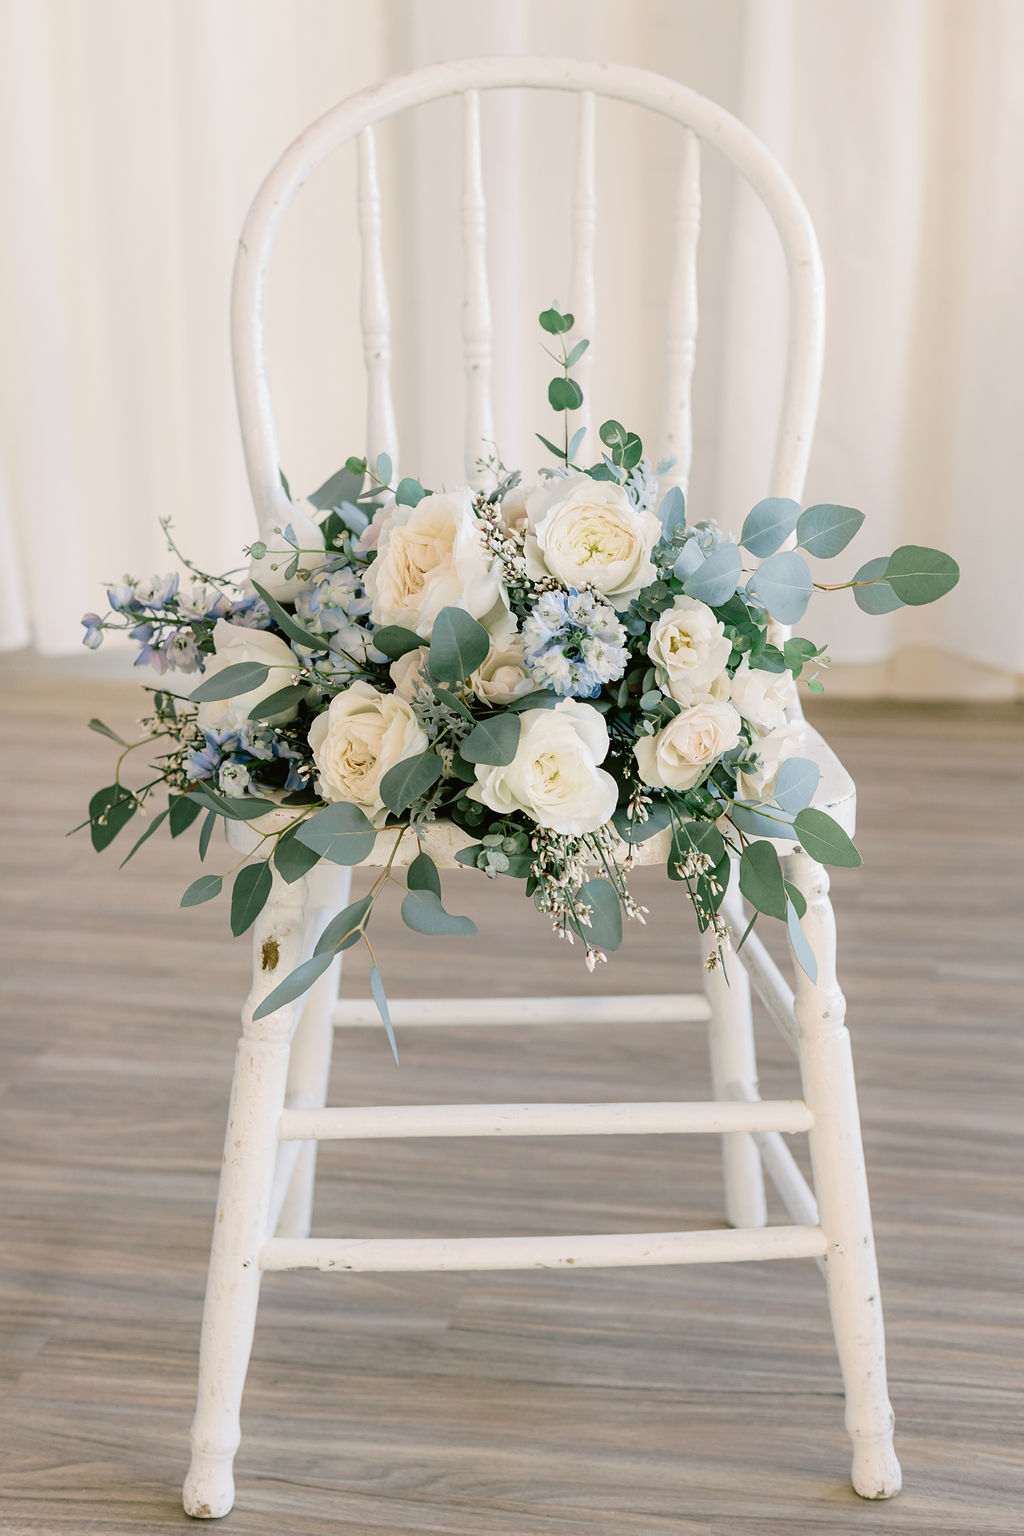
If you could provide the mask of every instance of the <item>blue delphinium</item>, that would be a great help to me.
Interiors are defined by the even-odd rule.
[[[541,594],[533,610],[524,622],[522,635],[526,665],[539,687],[549,689],[562,696],[589,698],[597,696],[603,685],[622,677],[628,663],[625,629],[612,608],[598,599],[592,592],[551,590]]]

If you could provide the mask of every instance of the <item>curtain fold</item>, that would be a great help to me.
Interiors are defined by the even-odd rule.
[[[827,607],[836,687],[862,692],[1013,697],[1024,668],[1024,613],[1015,592],[1022,540],[1016,509],[1017,424],[1024,387],[1024,312],[1015,295],[1024,260],[1024,8],[1010,0],[537,0],[89,0],[0,0],[0,332],[0,646],[62,654],[78,649],[80,612],[102,605],[101,582],[168,566],[160,518],[206,569],[233,566],[252,526],[231,393],[226,314],[235,239],[255,187],[286,143],[333,102],[381,77],[431,61],[484,53],[535,52],[621,61],[669,74],[721,102],[763,137],[797,181],[820,234],[830,297],[826,376],[807,497],[859,504],[870,518],[852,556],[859,561],[908,541],[949,547],[965,567],[962,586],[939,607],[868,622],[845,597]],[[706,156],[692,506],[733,528],[764,490],[778,404],[785,326],[781,263],[765,217],[711,153]],[[462,473],[458,109],[450,100],[424,108],[381,132],[386,261],[394,325],[395,391],[405,468],[449,484]],[[269,294],[271,365],[284,465],[297,492],[308,492],[364,444],[353,165],[342,153],[303,189],[282,235]],[[536,311],[567,291],[574,120],[571,100],[509,93],[483,101],[490,276],[495,322],[495,425],[505,461],[532,464],[532,431],[545,428],[545,361],[534,341]],[[668,125],[613,102],[598,113],[598,326],[595,338],[594,410],[651,430],[660,422],[661,356],[678,138]]]

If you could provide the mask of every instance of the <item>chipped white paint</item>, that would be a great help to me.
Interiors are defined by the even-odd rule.
[[[199,1394],[184,1507],[197,1518],[222,1516],[231,1508],[239,1407],[251,1343],[262,1270],[440,1270],[720,1262],[801,1256],[823,1260],[854,1445],[853,1483],[864,1497],[888,1497],[900,1487],[886,1387],[882,1321],[848,1034],[835,975],[835,935],[825,873],[790,842],[777,843],[789,875],[809,900],[805,925],[821,971],[816,984],[797,969],[795,994],[754,934],[741,954],[752,983],[799,1058],[804,1098],[764,1103],[758,1097],[748,986],[740,969],[730,992],[709,976],[706,1002],[684,997],[592,1000],[591,1014],[678,1021],[710,1017],[715,1100],[711,1103],[326,1108],[332,1023],[366,1023],[364,1004],[336,1001],[336,976],[326,977],[305,1003],[253,1024],[254,1007],[311,946],[325,918],[347,901],[347,872],[320,866],[291,887],[278,880],[254,931],[254,978],[237,1055],[202,1336]],[[574,216],[573,304],[593,334],[593,126],[596,95],[628,101],[661,113],[686,129],[670,348],[669,439],[675,431],[683,482],[689,463],[689,394],[696,334],[695,246],[699,225],[698,135],[725,154],[760,196],[779,230],[789,273],[790,349],[771,493],[801,498],[817,402],[823,343],[824,295],[817,245],[806,210],[785,174],[749,130],[714,104],[670,80],[631,68],[553,59],[510,57],[435,65],[360,93],[315,122],[280,159],[256,198],[242,234],[233,288],[232,341],[243,444],[260,527],[269,528],[284,512],[266,363],[265,296],[268,265],[282,219],[303,180],[337,147],[359,137],[361,226],[364,252],[363,322],[370,387],[370,451],[395,450],[387,371],[390,343],[380,250],[379,204],[370,128],[393,114],[441,96],[465,93],[464,222],[467,300],[464,321],[471,449],[490,435],[490,344],[478,91],[519,86],[581,92]],[[316,1142],[320,1137],[714,1132],[725,1137],[727,1231],[579,1236],[363,1240],[308,1237]],[[475,1001],[396,1004],[396,1023],[517,1022],[531,1009],[533,1022],[581,1021],[581,999]],[[856,798],[851,780],[817,733],[809,730],[802,752],[822,768],[817,803],[852,831]],[[467,836],[443,822],[424,829],[424,845],[442,867],[453,867]],[[283,808],[253,824],[231,823],[228,841],[241,854],[292,818]],[[762,1162],[782,1195],[795,1225],[765,1226]],[[805,1181],[782,1137],[800,1129],[810,1136],[814,1190]],[[637,850],[637,863],[661,862],[667,851],[663,834]],[[389,834],[364,863],[380,866],[393,851]],[[416,853],[412,840],[394,861],[400,868]],[[728,911],[735,926],[743,921],[735,894]]]

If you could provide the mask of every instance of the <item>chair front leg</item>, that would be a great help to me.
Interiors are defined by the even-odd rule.
[[[740,1088],[742,1097],[757,1089],[757,1069],[749,977],[735,956],[727,956],[728,973],[719,965],[704,972],[704,988],[710,1011],[709,1044],[713,1090],[716,1101],[735,1097],[734,1089]],[[735,1228],[763,1227],[767,1220],[764,1174],[760,1153],[751,1134],[744,1132],[731,1132],[722,1136],[723,1171],[726,1221]],[[702,952],[706,961],[715,946],[711,932],[702,936]]]
[[[814,982],[795,964],[795,1012],[799,1028],[800,1060],[804,1097],[815,1118],[809,1141],[816,1197],[826,1241],[825,1272],[831,1314],[846,1396],[846,1425],[853,1442],[852,1483],[857,1494],[869,1499],[889,1498],[901,1489],[901,1470],[893,1449],[893,1413],[887,1391],[884,1325],[849,1033],[845,1024],[845,1000],[836,980],[836,933],[827,872],[800,849],[785,859],[786,877],[803,892],[808,906],[802,925],[817,960],[818,976]]]
[[[276,985],[301,961],[304,942],[305,881],[287,885],[276,876],[271,896],[253,929],[253,983],[243,1011],[243,1031],[237,1048],[202,1324],[197,1405],[191,1432],[192,1458],[182,1497],[186,1513],[199,1519],[227,1515],[234,1501],[233,1461],[240,1439],[240,1404],[252,1345],[261,1276],[259,1253],[266,1238],[271,1190],[278,1148],[277,1127],[284,1102],[294,1015],[292,1004],[254,1023],[252,1013]]]

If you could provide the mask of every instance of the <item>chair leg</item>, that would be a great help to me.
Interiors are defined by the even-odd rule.
[[[326,1105],[334,1041],[333,1011],[337,1000],[342,956],[314,985],[304,1001],[292,1044],[285,1101],[289,1108],[320,1108]],[[290,1238],[306,1238],[310,1234],[318,1142],[311,1140],[302,1144],[278,1222],[277,1235]],[[340,873],[333,908],[313,910],[306,938],[306,949],[310,952],[327,921],[348,904],[352,871],[345,867]]]
[[[734,1085],[757,1091],[757,1069],[749,981],[746,971],[734,956],[728,962],[728,980],[720,967],[704,973],[704,988],[710,1010],[709,1041],[713,1090],[716,1101],[732,1098]],[[751,1134],[744,1132],[732,1132],[722,1136],[723,1169],[726,1219],[735,1228],[763,1228],[767,1219],[764,1174],[760,1153]],[[707,934],[701,939],[705,958],[712,947]]]
[[[234,1502],[233,1461],[240,1440],[240,1403],[252,1345],[261,1276],[259,1254],[267,1235],[268,1210],[278,1145],[276,1132],[285,1094],[294,1010],[290,1005],[254,1024],[251,1014],[273,987],[301,961],[304,941],[305,881],[288,886],[276,876],[271,898],[253,928],[254,980],[243,1014],[243,1032],[237,1049],[202,1325],[197,1405],[191,1432],[192,1458],[182,1497],[186,1513],[199,1519],[226,1516]]]
[[[826,1240],[825,1271],[830,1310],[846,1396],[846,1426],[853,1442],[852,1480],[855,1491],[864,1498],[889,1498],[901,1489],[901,1470],[893,1448],[893,1413],[887,1391],[884,1326],[849,1033],[845,1025],[845,1001],[836,981],[836,932],[826,871],[800,849],[785,859],[787,878],[803,892],[808,904],[803,926],[816,958],[819,973],[815,983],[796,965],[795,1011],[800,1033],[800,1060],[804,1097],[815,1118],[809,1141],[816,1197]]]

